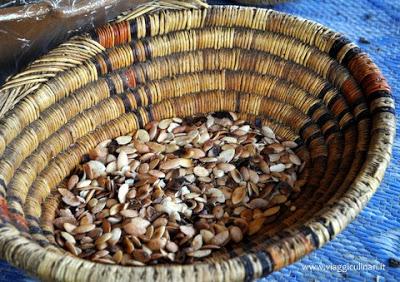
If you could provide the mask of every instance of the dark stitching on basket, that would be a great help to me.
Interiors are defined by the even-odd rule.
[[[236,99],[235,103],[236,101],[235,108],[235,112],[240,112],[240,106],[241,96],[239,92],[237,92],[236,95]]]
[[[94,65],[96,69],[97,74],[101,74],[102,73],[100,64],[96,57],[95,57],[90,60]]]
[[[340,37],[336,39],[334,43],[329,51],[329,56],[333,57],[332,58],[336,59],[338,54],[343,47],[351,42],[350,40],[341,35],[340,36]]]
[[[116,95],[116,89],[115,85],[113,81],[110,77],[106,76],[108,77],[105,77],[105,80],[109,89],[110,95]]]
[[[325,113],[317,119],[316,123],[317,123],[320,128],[321,128],[328,122],[333,120],[334,122],[334,119],[331,113],[329,112],[327,112]]]
[[[300,128],[299,133],[299,135],[303,137],[304,133],[304,132],[307,128],[313,124],[313,123],[312,121],[308,121]]]
[[[348,50],[344,57],[342,61],[342,66],[343,64],[346,68],[347,67],[351,60],[356,56],[361,53],[362,53],[362,51],[359,47],[355,47],[349,50]]]
[[[341,119],[344,118],[345,115],[348,114],[351,116],[351,119],[355,119],[354,118],[352,114],[349,109],[345,109],[341,111],[336,117],[337,120],[339,121],[343,120]]]
[[[24,215],[18,210],[12,207],[9,207],[8,210],[11,214],[14,214],[22,216]]]
[[[13,201],[18,203],[18,204],[22,206],[23,204],[22,199],[20,197],[11,195],[7,195],[6,198],[8,202],[13,202]]]
[[[99,37],[96,30],[95,29],[91,29],[88,33],[91,39],[92,39],[97,42],[99,42]]]
[[[136,91],[132,92],[132,93],[135,99],[137,106],[137,107],[141,107],[142,105],[142,101],[141,97],[137,91]]]
[[[244,281],[249,282],[253,280],[254,274],[254,269],[251,261],[247,255],[243,255],[245,256],[240,257],[240,259],[243,264],[245,271],[245,276]]]
[[[153,104],[150,103],[146,108],[147,108],[147,112],[146,110],[148,116],[149,122],[153,121],[154,120],[153,111]]]
[[[127,113],[132,111],[132,107],[128,97],[126,94],[121,96],[125,109],[126,114]],[[130,94],[132,94],[131,92]]]
[[[264,251],[258,251],[256,254],[256,256],[259,260],[261,264],[262,268],[262,276],[272,273],[272,272],[274,268],[274,263],[269,253]]]
[[[136,19],[131,21],[130,22],[130,28],[131,38],[137,38],[137,21]]]
[[[320,246],[320,242],[318,236],[310,227],[305,226],[300,229],[302,229],[302,233],[307,237],[310,236],[311,238],[311,242],[315,248],[319,248]]]
[[[392,98],[392,96],[390,92],[385,90],[379,90],[372,93],[367,96],[366,97],[368,103],[374,102],[372,101],[381,98]]]
[[[306,145],[309,146],[310,146],[311,142],[315,140],[315,139],[322,138],[324,137],[322,136],[321,132],[316,132],[314,133],[310,136],[310,137],[306,139]]]
[[[374,115],[380,113],[390,113],[394,115],[395,115],[395,109],[392,107],[385,106],[383,107],[379,107],[373,110],[372,115]]]
[[[332,85],[329,83],[325,83],[325,84],[323,88],[318,95],[318,98],[322,100],[323,100],[325,96],[328,92],[328,91],[332,89]]]
[[[333,125],[335,126],[332,126],[324,132],[324,133],[327,139],[330,135],[334,134],[339,133],[340,135],[341,136],[339,127],[337,125]]]
[[[143,128],[144,126],[143,120],[139,111],[138,110],[134,110],[136,111],[133,111],[133,114],[137,117],[139,125],[139,128]]]
[[[105,73],[107,73],[113,71],[113,70],[110,59],[109,58],[107,53],[104,52],[99,54],[104,60],[106,64],[107,70],[106,68]]]
[[[255,123],[255,127],[261,128],[262,126],[262,118],[259,116],[258,115],[255,119],[254,125]]]
[[[146,36],[150,36],[151,32],[151,25],[150,18],[149,14],[145,14],[144,16],[145,24],[146,32]]]
[[[320,102],[315,103],[313,106],[312,105],[309,109],[307,114],[310,116],[312,116],[315,112],[317,110],[323,106],[324,105]]]
[[[368,119],[370,118],[370,114],[368,110],[366,109],[363,110],[355,116],[355,120],[358,122],[362,121],[363,120]]]

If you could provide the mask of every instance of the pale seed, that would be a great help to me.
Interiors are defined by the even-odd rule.
[[[243,234],[240,228],[236,226],[231,226],[229,229],[229,233],[232,240],[236,243],[241,242],[243,238]]]

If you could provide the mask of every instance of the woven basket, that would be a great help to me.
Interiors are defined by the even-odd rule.
[[[134,18],[128,15],[89,34],[73,38],[33,63],[23,72],[11,78],[1,89],[0,158],[0,251],[2,258],[44,280],[71,281],[167,281],[223,281],[249,280],[266,275],[294,262],[332,239],[354,219],[371,197],[379,185],[389,161],[395,132],[394,104],[388,84],[370,58],[342,35],[313,22],[271,10],[225,6],[213,6],[208,8],[153,12]],[[185,116],[219,110],[234,111],[250,121],[271,126],[278,135],[298,143],[297,153],[307,164],[301,178],[306,184],[294,203],[296,211],[283,213],[256,235],[229,249],[216,252],[203,262],[189,265],[161,265],[153,267],[128,267],[99,264],[75,258],[66,254],[54,245],[52,221],[59,200],[55,193],[56,188],[78,163],[84,155],[100,141],[128,133],[150,121],[176,116]]]

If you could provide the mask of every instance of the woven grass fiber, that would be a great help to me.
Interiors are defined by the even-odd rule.
[[[247,281],[266,275],[295,261],[331,240],[353,220],[377,189],[390,159],[395,127],[394,104],[388,85],[377,67],[366,54],[340,34],[316,23],[271,10],[228,6],[205,6],[198,1],[180,7],[175,0],[173,11],[155,4],[143,7],[89,33],[71,39],[32,63],[27,69],[8,80],[0,90],[1,113],[0,132],[0,255],[9,262],[44,280],[73,281],[147,280],[152,281]],[[126,267],[100,264],[78,259],[66,254],[55,245],[52,222],[58,202],[56,188],[89,150],[101,141],[131,132],[149,121],[221,110],[238,112],[240,116],[258,125],[267,124],[280,136],[298,143],[297,154],[308,164],[300,177],[305,183],[300,194],[292,201],[297,208],[295,212],[283,212],[254,236],[231,248],[216,252],[203,262],[189,265],[163,265],[147,267]]]

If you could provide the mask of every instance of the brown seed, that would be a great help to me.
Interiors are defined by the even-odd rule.
[[[238,184],[242,182],[242,178],[240,173],[239,173],[237,169],[235,169],[231,171],[230,174],[230,175],[235,182],[238,183]]]
[[[249,177],[250,181],[256,184],[259,182],[259,175],[253,170],[248,170],[249,174]]]
[[[229,238],[229,231],[223,231],[214,236],[211,240],[211,244],[218,245],[220,246],[224,244]]]
[[[93,214],[97,214],[98,213],[104,209],[106,205],[106,200],[104,199],[99,201],[98,202],[94,207],[93,207],[91,211]]]
[[[298,146],[296,142],[288,140],[289,141],[286,141],[282,142],[282,145],[289,148],[293,149],[297,147]]]
[[[165,173],[162,172],[158,170],[150,170],[148,173],[153,176],[157,177],[158,178],[165,178]]]
[[[207,256],[211,254],[211,249],[206,249],[208,250],[199,250],[192,252],[187,253],[188,256],[195,257],[199,258]]]
[[[105,219],[103,219],[102,222],[102,228],[105,233],[111,232],[111,225],[109,221]]]
[[[80,205],[81,203],[81,201],[75,196],[71,197],[67,196],[63,196],[62,199],[63,202],[70,206],[75,207]]]
[[[203,241],[202,236],[203,235],[199,234],[194,237],[191,245],[193,250],[195,251],[201,248],[203,244]]]
[[[156,228],[162,226],[166,226],[168,224],[168,220],[165,218],[160,217],[160,218],[157,219],[153,222],[153,226]]]
[[[68,222],[65,222],[63,225],[65,231],[67,231],[69,233],[73,233],[73,232],[76,227],[77,226]]]
[[[154,232],[152,236],[150,236],[154,239],[158,239],[161,238],[164,234],[166,230],[166,227],[164,226],[161,226],[157,227],[154,231]]]
[[[203,230],[200,230],[200,234],[202,235],[202,238],[205,243],[209,243],[212,239],[214,236],[214,234],[210,231],[205,229],[201,229]]]
[[[86,224],[88,225],[83,225],[79,226],[74,229],[74,233],[77,234],[86,233],[91,231],[97,227],[93,224]]]
[[[224,208],[220,205],[218,205],[214,207],[213,210],[213,214],[216,219],[221,219],[223,217],[224,213]]]
[[[122,250],[118,250],[113,256],[113,260],[118,264],[120,264],[123,258],[123,254]]]
[[[254,220],[250,222],[248,227],[249,227],[248,233],[250,236],[258,232],[261,228],[262,227],[265,220],[265,217],[261,217],[261,218],[254,219]]]
[[[173,169],[179,168],[180,166],[180,159],[173,159],[169,160],[165,162],[160,165],[160,169],[168,170]]]
[[[157,143],[155,142],[148,142],[147,145],[150,149],[152,152],[161,153],[165,151],[166,149],[166,145]]]
[[[267,208],[267,207],[269,203],[267,200],[261,198],[257,198],[252,200],[246,205],[250,208],[253,209],[263,209]]]
[[[136,149],[138,153],[143,154],[148,153],[150,152],[150,148],[145,144],[138,142],[133,143],[135,144],[135,149]]]
[[[67,250],[73,254],[73,255],[78,256],[78,252],[77,249],[74,244],[68,241],[66,241],[65,246]]]
[[[73,244],[76,244],[76,241],[74,237],[73,236],[66,232],[61,232],[61,236],[67,241]]]
[[[269,217],[267,216],[271,216],[275,214],[280,210],[280,206],[274,206],[276,207],[272,207],[264,211],[264,216]]]
[[[281,204],[287,201],[287,196],[283,195],[277,195],[275,196],[271,199],[271,200],[269,204],[272,205]]]
[[[239,227],[235,226],[231,226],[229,229],[229,233],[232,240],[236,243],[241,242],[243,238],[243,234],[241,229]]]
[[[150,250],[155,251],[159,251],[159,250],[164,248],[167,242],[168,241],[164,238],[159,238],[155,239],[151,239],[147,244],[147,246]]]
[[[95,245],[100,245],[105,243],[110,239],[112,238],[112,234],[110,233],[105,233],[99,237],[95,242]]]
[[[301,165],[301,161],[299,157],[294,154],[290,154],[289,157],[290,161],[294,164],[297,165]]]
[[[65,223],[69,223],[74,225],[78,224],[77,223],[76,219],[72,216],[63,216],[56,218],[53,223],[54,223],[55,227],[62,229],[64,224]]]
[[[128,254],[132,254],[135,250],[135,247],[131,240],[127,237],[124,237],[123,240],[124,251]]]
[[[73,175],[69,178],[67,186],[69,190],[70,190],[76,186],[76,185],[79,181],[79,177],[77,175]]]
[[[217,166],[217,168],[225,172],[226,173],[234,170],[235,168],[236,167],[232,164],[224,163],[219,163]]]
[[[239,187],[238,187],[233,191],[231,200],[234,205],[241,203],[244,199],[246,195],[247,190],[246,187],[241,186]]]

